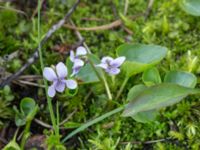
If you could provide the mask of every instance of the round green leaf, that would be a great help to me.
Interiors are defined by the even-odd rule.
[[[171,71],[169,72],[165,75],[164,82],[171,83],[179,84],[179,85],[187,87],[194,88],[197,82],[197,79],[195,75],[191,73],[187,72],[179,71]]]
[[[145,84],[145,85],[150,86],[160,83],[161,83],[161,80],[159,72],[157,68],[153,67],[153,68],[148,69],[143,72],[142,79]]]
[[[200,90],[198,89],[189,88],[181,86],[176,84],[168,83],[163,83],[153,86],[152,86],[146,89],[141,93],[137,96],[132,99],[131,102],[129,102],[124,111],[122,115],[126,117],[128,116],[132,116],[140,112],[142,112],[157,109],[164,107],[169,106],[178,102],[182,99],[190,94],[195,94],[200,93]]]
[[[181,8],[187,13],[194,16],[200,16],[200,0],[181,0],[180,5],[181,3]]]
[[[10,87],[7,85],[6,85],[3,90],[3,91],[5,95],[9,95],[11,91]]]
[[[165,47],[160,46],[156,45],[137,44],[136,44],[124,44],[119,47],[118,47],[116,51],[118,56],[125,56],[126,58],[126,60],[124,64],[123,65],[123,69],[129,77],[133,75],[141,72],[151,67],[161,61],[165,56],[167,52],[167,48]]]
[[[24,113],[25,116],[28,116],[30,112],[31,113],[35,108],[36,104],[34,100],[34,99],[27,97],[25,98],[23,98],[20,103],[20,109],[22,113]]]
[[[90,83],[99,82],[99,79],[96,74],[91,64],[89,63],[88,63],[83,67],[82,67],[77,75],[78,81],[79,79],[81,83],[82,82],[85,84]],[[88,54],[89,59],[95,64],[99,64],[100,62],[100,60],[94,55],[90,54],[89,56]],[[99,70],[99,68],[95,68],[98,70]]]

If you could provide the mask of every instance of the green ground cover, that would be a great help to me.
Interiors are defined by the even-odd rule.
[[[124,14],[125,1],[119,1],[83,0],[72,15],[71,19],[77,27],[90,27],[106,25],[118,19],[122,19],[122,24],[117,27],[108,29],[89,31],[80,31],[86,43],[92,52],[101,58],[107,55],[116,57],[116,48],[120,45],[126,43],[132,43],[155,44],[167,47],[168,51],[167,56],[156,66],[161,74],[162,82],[166,73],[174,70],[191,72],[197,76],[197,88],[199,85],[199,77],[200,69],[198,59],[200,56],[200,18],[189,14],[182,10],[178,0],[170,0],[166,1],[162,0],[154,2],[150,13],[146,20],[144,19],[147,8],[148,2],[144,0],[130,0],[126,14]],[[196,150],[200,149],[200,104],[198,95],[193,95],[185,98],[179,103],[175,105],[161,109],[158,114],[155,121],[147,123],[136,122],[133,118],[123,118],[119,113],[96,124],[69,139],[64,145],[69,149],[90,149],[105,150],[126,149],[124,150],[139,149],[172,150],[192,149]],[[0,35],[0,69],[2,70],[0,74],[0,81],[7,76],[18,71],[34,51],[38,44],[37,20],[37,1],[23,1],[16,2],[0,2]],[[133,84],[137,84],[142,83],[141,73],[130,78],[121,96],[117,101],[113,100],[112,104],[108,108],[107,100],[107,96],[104,90],[104,86],[98,83],[92,85],[88,84],[80,84],[76,96],[69,95],[67,91],[63,94],[58,94],[52,101],[55,113],[57,104],[60,112],[60,121],[65,120],[69,115],[73,115],[63,124],[60,133],[65,136],[85,122],[101,115],[127,102],[126,97]],[[13,107],[19,108],[20,102],[23,97],[32,97],[40,108],[35,117],[45,123],[51,124],[45,94],[43,88],[31,85],[17,81],[13,81],[10,86],[6,86],[0,90],[0,128],[2,136],[5,131],[10,134],[4,134],[5,141],[10,141],[13,137],[17,128],[15,124],[15,110]],[[80,43],[74,31],[68,27],[64,26],[56,32],[53,35],[42,47],[45,66],[49,66],[60,61],[65,62],[70,50]],[[41,12],[41,35],[43,36],[49,29],[54,24],[65,15],[74,2],[73,0],[66,1],[58,0],[43,1]],[[46,135],[48,144],[52,144],[56,137],[52,136],[51,131],[38,123],[37,121],[32,121],[30,129],[31,132],[30,141],[34,146],[34,139],[41,138],[45,141],[42,135]],[[40,86],[44,83],[40,78],[36,78],[36,75],[41,75],[39,60],[26,70],[22,75],[33,75],[33,82]],[[108,77],[108,81],[113,95],[117,95],[118,89],[123,81],[123,75],[119,74],[113,85],[112,79]],[[22,126],[19,130],[18,137],[23,130]],[[1,141],[0,144],[3,147],[5,143]]]

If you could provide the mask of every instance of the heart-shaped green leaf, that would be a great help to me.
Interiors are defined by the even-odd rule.
[[[132,116],[138,113],[138,112],[142,112],[151,110],[158,109],[164,107],[169,106],[178,102],[182,99],[190,94],[195,94],[200,93],[200,90],[198,89],[189,88],[181,86],[176,84],[168,83],[163,83],[153,86],[152,86],[146,89],[137,96],[132,100],[128,104],[125,109],[122,115],[126,117],[128,116]]]
[[[124,44],[119,47],[118,47],[116,51],[118,56],[125,56],[126,58],[126,60],[124,64],[123,65],[123,70],[125,70],[127,76],[129,77],[133,75],[141,72],[151,67],[161,61],[165,56],[167,52],[167,48],[161,46],[155,45],[136,44]]]
[[[77,78],[82,82],[85,84],[90,83],[99,82],[99,79],[96,74],[91,64],[89,63],[87,63],[84,67],[83,66],[77,75]],[[91,62],[92,60],[93,64],[99,64],[100,62],[100,61],[95,55],[89,54],[88,56]],[[95,68],[98,70],[99,70],[99,68]]]
[[[198,0],[181,0],[180,3],[182,9],[187,13],[194,16],[200,16],[200,1]]]
[[[179,71],[171,71],[167,73],[164,79],[164,82],[171,83],[179,84],[179,85],[187,87],[194,88],[197,82],[197,79],[195,75],[191,73],[187,72]]]
[[[157,68],[153,67],[153,68],[148,69],[143,72],[142,79],[145,84],[145,85],[150,86],[160,83],[161,83],[161,80],[159,72]]]

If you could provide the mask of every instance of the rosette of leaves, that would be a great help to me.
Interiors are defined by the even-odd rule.
[[[21,148],[16,141],[16,137],[17,133],[15,133],[13,140],[12,140],[5,146],[3,150],[19,150],[24,149],[24,145],[27,138],[28,138],[29,134],[27,129],[29,129],[31,121],[32,121],[36,113],[37,113],[38,107],[35,102],[32,98],[26,97],[27,98],[23,98],[20,103],[20,110],[18,110],[15,106],[14,108],[15,114],[16,112],[15,118],[15,122],[17,126],[22,126],[26,124],[26,129],[25,127],[24,133],[22,138],[23,144],[21,144]]]
[[[23,98],[20,103],[20,107],[19,111],[15,106],[14,109],[16,114],[15,117],[15,124],[18,126],[22,126],[26,124],[26,122],[32,121],[37,112],[38,108],[38,104],[37,106],[35,102],[32,98],[26,97],[27,98]]]
[[[146,123],[155,120],[158,113],[158,110],[164,107],[166,107],[177,103],[183,99],[187,96],[191,94],[196,94],[200,93],[200,90],[194,88],[197,82],[197,79],[195,75],[191,73],[187,72],[179,71],[171,71],[166,74],[164,78],[164,82],[162,84],[161,82],[161,78],[159,73],[157,69],[155,68],[150,68],[143,73],[142,79],[144,83],[145,84],[136,85],[131,88],[128,94],[127,100],[129,101],[129,102],[124,111],[122,115],[125,117],[132,117],[135,121]]]

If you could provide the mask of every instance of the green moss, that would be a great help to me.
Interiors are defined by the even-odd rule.
[[[162,76],[169,70],[181,70],[188,71],[189,62],[188,50],[191,50],[191,60],[196,56],[200,58],[200,44],[199,40],[200,26],[199,17],[190,16],[180,9],[178,0],[159,1],[155,1],[149,17],[145,21],[143,16],[139,16],[134,21],[126,17],[143,13],[146,9],[147,5],[147,1],[143,0],[137,1],[129,0],[129,6],[127,15],[123,19],[124,26],[133,32],[131,36],[121,27],[100,31],[80,31],[91,51],[101,57],[105,55],[110,55],[115,57],[115,51],[116,47],[125,42],[138,43],[148,43],[159,44],[168,47],[170,51],[167,58],[162,63],[158,65],[159,70]],[[148,144],[132,144],[132,149],[143,149],[176,150],[188,148],[197,150],[200,147],[198,139],[200,138],[199,128],[200,124],[200,117],[198,97],[192,96],[180,103],[171,107],[161,110],[156,122],[146,124],[138,123],[129,118],[123,118],[118,114],[95,125],[86,130],[75,137],[75,144],[68,143],[68,147],[79,149],[91,149],[100,146],[111,146],[107,149],[114,147],[120,137],[120,141],[116,149],[124,149],[125,145],[121,144],[120,142],[134,141],[138,141],[142,142],[166,138],[172,138],[163,142]],[[20,56],[20,63],[24,64],[37,46],[37,38],[36,18],[31,21],[25,18],[19,17],[19,14],[6,10],[0,10],[0,56],[4,55],[20,49],[22,53]],[[108,111],[111,108],[107,108],[104,88],[99,84],[94,84],[91,89],[91,85],[81,85],[79,89],[78,94],[74,97],[59,95],[56,100],[60,101],[61,120],[64,120],[69,114],[75,110],[77,111],[70,120],[70,122],[79,123],[85,122]],[[120,13],[123,14],[124,6],[124,1],[105,1],[95,0],[91,1],[83,0],[73,14],[72,19],[78,27],[92,27],[110,23],[120,17]],[[70,46],[78,41],[76,36],[72,30],[63,27],[50,38],[45,44],[42,49],[45,59],[45,65],[56,64],[59,60],[64,61],[67,55],[61,54],[54,50],[54,45],[68,45],[66,51],[70,50]],[[72,4],[61,4],[61,1],[52,1],[42,12],[42,34],[43,36],[55,22],[64,16]],[[121,104],[125,102],[127,92],[134,83],[141,83],[141,77],[139,75],[131,78],[129,83],[124,91],[123,98],[116,102]],[[51,121],[45,116],[49,115],[45,104],[39,114],[44,121],[49,122]],[[117,90],[123,80],[122,76],[118,76],[116,86],[111,87],[113,91]],[[39,89],[33,94],[38,95],[38,102],[43,101],[44,93]],[[41,68],[37,62],[34,67],[30,67],[26,73],[29,74],[37,74],[33,68]],[[82,18],[95,18],[103,19],[100,21],[87,21]],[[192,71],[199,74],[200,70],[198,62]],[[13,91],[14,94],[20,97],[22,93]],[[15,65],[12,70],[16,71],[20,67]],[[86,99],[89,90],[92,94]],[[112,11],[116,6],[117,14]],[[16,62],[16,59],[11,61],[11,64]],[[106,125],[111,127],[105,128]],[[198,76],[198,84],[200,79]],[[35,131],[40,130],[36,128]]]

